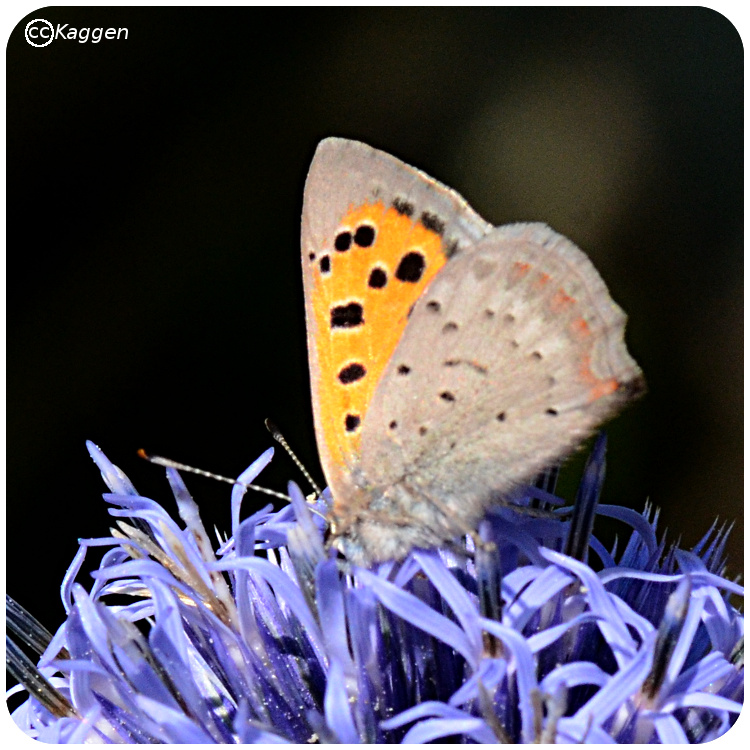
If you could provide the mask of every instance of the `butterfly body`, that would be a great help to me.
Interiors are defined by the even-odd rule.
[[[302,233],[303,269],[315,424],[321,459],[332,492],[331,529],[334,544],[356,563],[402,558],[413,547],[433,547],[475,528],[486,509],[550,463],[570,453],[602,423],[642,390],[644,378],[623,343],[625,317],[583,251],[541,223],[493,227],[479,217],[456,193],[391,156],[354,141],[327,139],[319,145],[306,183]]]

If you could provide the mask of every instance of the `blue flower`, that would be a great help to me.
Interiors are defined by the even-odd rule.
[[[214,545],[203,527],[197,507],[176,470],[166,470],[182,524],[155,502],[138,495],[129,480],[91,443],[89,449],[111,491],[104,496],[118,525],[110,537],[83,541],[61,587],[67,619],[53,637],[13,602],[7,611],[11,629],[42,657],[35,665],[11,640],[7,648],[13,673],[32,694],[12,715],[25,734],[46,742],[424,743],[429,741],[512,742],[705,742],[724,734],[734,723],[743,703],[743,619],[731,598],[742,596],[742,587],[722,576],[727,530],[712,528],[692,551],[656,540],[657,513],[597,504],[604,475],[605,440],[599,438],[586,468],[572,514],[553,493],[553,484],[527,486],[512,499],[521,508],[497,507],[482,523],[478,538],[466,540],[466,549],[413,550],[404,561],[363,569],[336,558],[324,545],[326,496],[308,502],[294,483],[288,486],[292,503],[275,512],[270,505],[240,522],[241,504],[248,485],[272,458],[270,449],[242,474],[232,491],[232,537]],[[591,534],[594,515],[614,517],[632,528],[624,551],[608,550]],[[84,559],[96,546],[106,549],[89,590],[75,581]]]

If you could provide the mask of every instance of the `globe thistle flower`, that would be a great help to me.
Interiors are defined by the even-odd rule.
[[[324,546],[326,496],[308,502],[293,482],[288,486],[291,503],[275,512],[270,505],[240,521],[241,504],[248,485],[271,459],[270,449],[240,476],[232,490],[232,536],[213,546],[200,520],[198,508],[175,469],[166,470],[182,524],[152,500],[139,496],[127,477],[92,444],[88,447],[111,492],[104,495],[118,524],[109,537],[83,541],[60,590],[68,618],[53,636],[13,602],[7,618],[18,639],[41,655],[36,665],[11,641],[7,644],[11,670],[31,695],[12,715],[23,732],[44,742],[422,743],[431,741],[506,742],[707,742],[725,733],[735,721],[743,702],[743,618],[731,601],[743,588],[723,576],[727,529],[712,528],[691,551],[656,539],[657,513],[597,504],[604,476],[605,440],[600,437],[587,464],[572,514],[554,494],[554,477],[518,491],[513,507],[497,507],[465,549],[413,550],[404,561],[363,569],[336,558]],[[594,515],[614,517],[632,529],[623,550],[605,548],[591,533]],[[98,547],[106,549],[89,588],[76,580],[85,556]]]

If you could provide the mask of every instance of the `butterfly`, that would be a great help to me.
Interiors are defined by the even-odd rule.
[[[521,223],[495,227],[482,219],[456,192],[388,154],[356,141],[329,137],[318,145],[305,184],[301,236],[303,276],[314,422],[321,461],[333,497],[329,515],[331,543],[353,562],[363,564],[404,557],[413,547],[437,547],[475,528],[487,510],[542,469],[568,455],[603,422],[644,391],[644,376],[624,344],[625,317],[587,256],[570,241],[542,223]]]

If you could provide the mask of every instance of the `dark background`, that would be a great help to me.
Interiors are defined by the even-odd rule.
[[[161,470],[136,458],[138,448],[234,476],[271,444],[262,419],[272,417],[319,480],[309,392],[299,251],[299,225],[304,178],[316,144],[328,134],[357,138],[393,153],[460,191],[482,216],[496,224],[517,220],[545,221],[584,248],[629,316],[628,346],[646,374],[651,392],[611,424],[605,501],[641,509],[646,499],[659,506],[670,537],[693,545],[716,517],[737,521],[730,545],[730,572],[742,567],[742,272],[742,49],[738,33],[724,17],[707,9],[237,9],[53,8],[35,12],[18,24],[8,41],[7,202],[8,230],[7,591],[54,630],[64,618],[57,590],[80,537],[106,536],[110,520],[99,494],[106,489],[85,450],[84,439],[95,440],[145,494],[175,508]],[[128,27],[128,41],[59,41],[39,50],[24,41],[25,23],[38,16],[74,27]],[[209,528],[229,529],[229,487],[188,476]],[[286,456],[279,456],[260,479],[278,490],[298,474]],[[570,496],[581,460],[571,466],[563,490]]]

